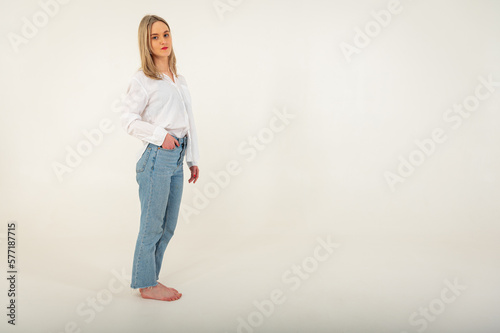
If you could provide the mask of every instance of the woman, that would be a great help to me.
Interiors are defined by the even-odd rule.
[[[199,156],[196,130],[192,111],[190,94],[184,77],[177,74],[176,59],[172,46],[171,29],[165,20],[155,15],[147,15],[141,20],[138,31],[140,56],[142,65],[132,77],[125,97],[121,120],[123,126],[127,133],[143,141],[144,145],[137,156],[136,179],[139,185],[139,194],[141,209],[140,228],[133,260],[131,287],[139,290],[143,298],[170,301],[179,299],[182,295],[176,289],[167,287],[158,281],[163,255],[176,227],[183,188],[183,160],[185,155],[191,174],[189,181],[195,183],[199,176],[198,162]]]

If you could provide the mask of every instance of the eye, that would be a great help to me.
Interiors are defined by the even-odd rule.
[[[153,36],[152,39],[156,39],[157,37],[158,36]]]
[[[168,34],[163,35],[166,36],[168,36]]]

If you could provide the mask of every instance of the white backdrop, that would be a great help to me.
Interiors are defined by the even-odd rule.
[[[0,258],[7,277],[7,223],[16,223],[17,296],[8,298],[9,281],[0,283],[3,304],[16,301],[16,327],[7,323],[10,317],[2,315],[1,331],[24,332],[314,332],[491,332],[499,330],[499,206],[500,2],[491,0],[472,1],[208,0],[171,1],[22,1],[0,3],[1,55],[1,167]],[[185,185],[178,227],[167,250],[160,280],[184,293],[179,302],[144,301],[128,285],[140,211],[135,174],[135,155],[141,143],[121,129],[117,105],[140,62],[136,28],[145,14],[158,14],[170,24],[179,73],[185,75],[191,92],[200,145],[200,181],[188,184],[189,170],[185,165]]]

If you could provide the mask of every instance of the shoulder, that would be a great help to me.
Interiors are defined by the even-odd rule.
[[[145,77],[144,73],[140,70],[136,70],[136,71],[130,74],[128,78],[129,86],[131,87],[144,86],[145,84]]]
[[[150,85],[149,81],[150,79],[145,75],[143,71],[139,69],[130,75],[129,80],[129,91],[133,91],[137,93],[144,93],[145,96],[148,97],[150,93]]]
[[[182,74],[178,74],[180,75],[177,75],[177,80],[180,86],[185,90],[189,92],[189,87],[186,79]]]
[[[144,73],[142,70],[143,69],[138,69],[137,71],[132,74],[131,78],[132,80],[136,80],[140,83],[144,85],[147,80],[149,79]]]
[[[147,85],[156,82],[160,81],[162,80],[154,79],[146,75],[142,69],[143,68],[139,68],[132,74],[132,78],[137,80],[141,83],[146,86]]]
[[[185,75],[179,74],[177,76],[178,81],[183,84],[186,85],[187,85],[186,78],[183,76]]]
[[[157,89],[158,83],[162,81],[160,80],[153,79],[147,76],[142,69],[139,69],[133,73],[131,77],[131,80],[137,82],[148,92],[152,90]]]

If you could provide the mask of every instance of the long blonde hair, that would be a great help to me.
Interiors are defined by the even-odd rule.
[[[162,80],[162,75],[155,65],[153,59],[152,55],[150,38],[151,30],[153,23],[160,21],[166,24],[170,32],[171,31],[170,27],[166,21],[162,18],[158,16],[154,15],[145,15],[142,19],[139,25],[138,31],[138,35],[139,49],[141,60],[141,67],[138,69],[142,69],[145,75],[153,79],[158,80]],[[177,77],[176,58],[173,46],[169,58],[169,67],[173,74]]]

